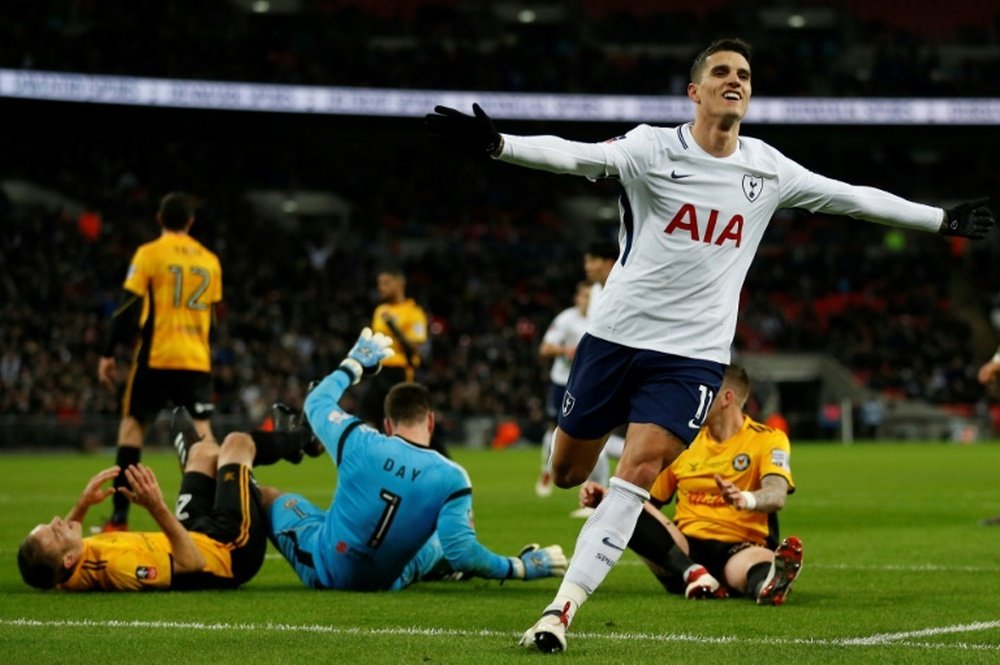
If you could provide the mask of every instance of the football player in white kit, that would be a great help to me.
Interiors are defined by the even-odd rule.
[[[611,429],[627,421],[626,444],[605,499],[581,529],[570,566],[556,595],[539,620],[523,634],[520,644],[546,652],[566,650],[566,631],[579,608],[619,560],[655,478],[690,443],[702,425],[729,361],[741,287],[768,223],[778,208],[801,208],[905,228],[980,239],[995,223],[986,198],[944,209],[912,202],[875,188],[855,186],[813,173],[762,141],[739,136],[751,94],[750,47],[740,39],[715,41],[694,59],[687,94],[694,106],[694,121],[671,129],[641,125],[622,136],[603,143],[579,143],[552,136],[516,136],[498,133],[488,115],[476,104],[471,116],[440,105],[425,120],[430,137],[510,163],[546,171],[617,180],[621,186],[620,254],[598,303],[591,309],[589,330],[578,346],[560,418],[552,462],[555,485],[566,488],[585,481]]]

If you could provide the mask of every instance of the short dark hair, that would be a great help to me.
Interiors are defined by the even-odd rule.
[[[619,247],[616,242],[609,240],[596,240],[589,243],[586,249],[585,254],[611,260],[617,259],[619,255]]]
[[[166,229],[174,231],[185,230],[189,220],[194,216],[194,207],[192,199],[186,194],[181,192],[172,192],[162,198],[158,213],[162,226]]]
[[[384,409],[386,416],[391,422],[399,424],[410,425],[420,422],[432,409],[430,393],[426,387],[414,382],[403,382],[392,387],[385,398]]]
[[[405,279],[405,271],[399,264],[391,263],[383,263],[376,267],[376,275],[387,274],[399,278]]]
[[[728,51],[735,52],[743,56],[749,64],[752,58],[752,48],[747,42],[739,38],[724,38],[715,40],[711,44],[695,57],[690,70],[690,81],[694,82],[700,79],[706,64],[707,58],[713,54],[722,51]]]
[[[18,566],[23,581],[30,586],[43,590],[52,589],[66,578],[66,572],[44,551],[40,548],[37,538],[29,534],[22,542],[18,551]]]

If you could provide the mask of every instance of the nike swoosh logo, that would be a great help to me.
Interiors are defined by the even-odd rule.
[[[620,551],[624,551],[624,548],[617,545],[611,542],[609,537],[605,536],[602,540],[603,544],[607,546]]]
[[[695,174],[679,174],[674,170],[671,171],[670,177],[675,180],[686,178],[693,176]]]
[[[688,427],[692,429],[696,429],[697,430],[701,428],[701,425],[697,424],[694,419],[690,419],[688,423]]]

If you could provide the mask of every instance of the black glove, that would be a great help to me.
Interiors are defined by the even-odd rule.
[[[474,115],[470,116],[455,109],[439,105],[435,106],[434,113],[425,115],[425,125],[428,137],[462,151],[470,151],[476,154],[492,154],[499,149],[502,140],[500,134],[495,128],[491,119],[479,105],[474,103],[473,108]]]
[[[987,196],[960,204],[946,210],[948,222],[941,230],[942,235],[965,237],[975,239],[983,239],[996,222],[992,211],[987,206],[990,200]]]

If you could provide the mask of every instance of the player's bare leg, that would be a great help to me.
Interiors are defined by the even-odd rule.
[[[234,432],[226,435],[218,454],[218,464],[219,468],[232,464],[238,464],[244,466],[253,467],[256,454],[256,446],[251,435],[247,433]]]
[[[546,652],[564,651],[567,646],[565,634],[577,610],[601,583],[620,558],[633,533],[638,516],[649,497],[648,490],[661,470],[681,453],[684,447],[681,441],[662,427],[654,424],[641,423],[629,425],[622,458],[606,494],[595,512],[587,521],[579,534],[574,553],[565,577],[552,603],[544,610],[542,618],[521,637],[520,645]],[[553,468],[557,486],[567,487],[585,480],[603,446],[604,440],[584,442],[580,448],[582,461],[574,462],[565,458],[566,454],[561,445],[562,441],[557,439]]]
[[[742,550],[730,557],[725,566],[725,580],[726,584],[744,594],[748,594],[748,572],[758,565],[763,565],[766,571],[774,560],[775,552],[765,547],[753,546]]]
[[[602,437],[598,439],[581,439],[568,435],[559,428],[555,428],[550,464],[553,481],[556,486],[564,489],[574,487],[583,483],[594,469],[604,445],[606,437]]]
[[[216,438],[215,438],[211,427],[211,423],[209,419],[194,419],[194,425],[197,432],[200,437],[200,441],[205,442],[217,442]]]

